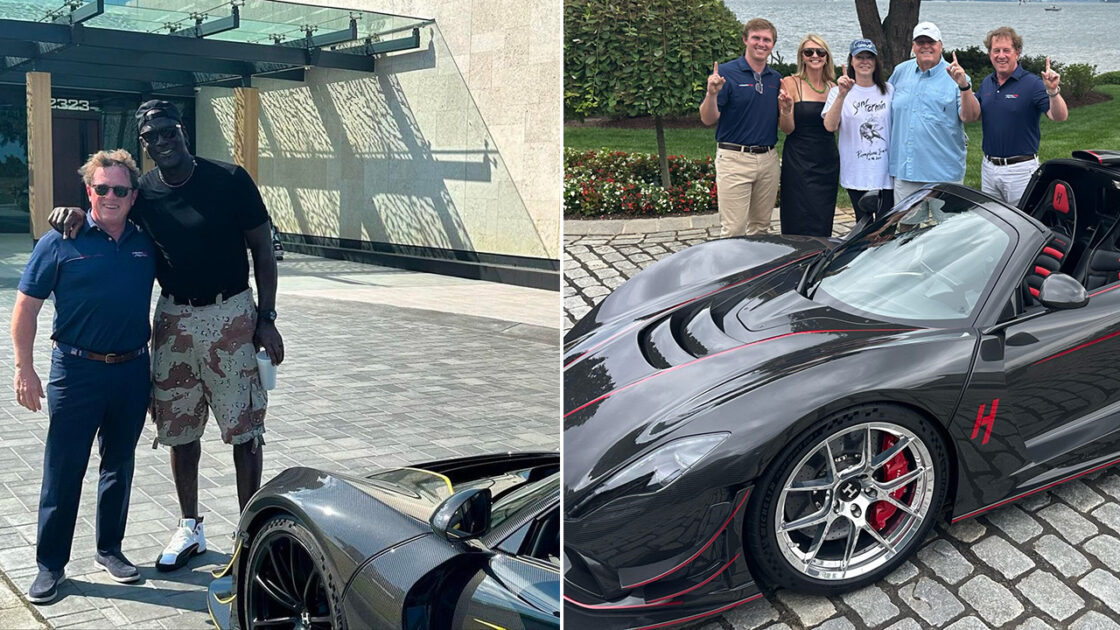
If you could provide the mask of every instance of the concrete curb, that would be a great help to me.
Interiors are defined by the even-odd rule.
[[[720,226],[718,212],[693,216],[661,217],[634,219],[565,219],[564,224],[564,233],[568,236],[616,236],[622,234],[641,234],[699,229],[707,229]]]

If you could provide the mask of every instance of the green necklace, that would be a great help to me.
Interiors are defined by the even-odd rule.
[[[821,89],[817,89],[806,77],[802,80],[815,92],[819,94],[823,94],[825,90],[825,87],[827,87],[827,82]]]

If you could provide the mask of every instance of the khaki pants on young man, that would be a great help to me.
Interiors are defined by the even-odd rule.
[[[776,204],[780,175],[779,153],[773,149],[765,153],[755,154],[719,148],[715,159],[718,202],[721,225],[721,237],[764,234],[769,230],[773,210]]]

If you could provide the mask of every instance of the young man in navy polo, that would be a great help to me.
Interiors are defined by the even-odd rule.
[[[742,33],[745,55],[722,64],[714,64],[713,72],[708,78],[705,96],[700,106],[701,121],[707,126],[716,125],[717,152],[715,161],[718,202],[721,225],[721,237],[761,234],[768,232],[777,196],[780,173],[779,157],[775,150],[779,113],[780,73],[767,66],[767,59],[776,41],[776,28],[767,19],[755,18],[745,23]],[[792,102],[786,97],[784,107],[792,107]]]
[[[96,563],[118,582],[135,582],[140,574],[121,552],[133,476],[135,448],[142,430],[150,394],[148,343],[150,336],[149,311],[156,264],[154,244],[146,234],[126,219],[137,196],[139,172],[133,159],[124,149],[94,154],[80,170],[92,207],[81,230],[73,239],[63,240],[60,234],[51,230],[38,242],[20,281],[11,325],[16,361],[15,391],[18,403],[32,411],[40,411],[43,388],[32,362],[37,317],[45,300],[54,294],[55,316],[51,338],[55,341],[47,390],[49,418],[39,512],[36,556],[39,572],[27,594],[32,603],[53,601],[69,560],[82,484],[95,434],[99,440],[100,468],[96,525]]]
[[[1013,205],[1017,205],[1033,173],[1039,165],[1037,155],[1040,142],[1039,120],[1042,113],[1058,123],[1068,118],[1068,108],[1060,93],[1060,75],[1050,69],[1049,58],[1041,77],[1026,71],[1018,63],[1023,44],[1022,38],[1010,27],[1001,27],[988,32],[985,42],[994,71],[984,79],[977,96],[980,103],[983,134],[982,191]]]

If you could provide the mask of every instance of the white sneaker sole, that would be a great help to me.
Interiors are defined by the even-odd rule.
[[[110,578],[114,581],[122,584],[129,583],[133,583],[139,580],[141,576],[138,571],[134,576],[123,578],[117,577],[110,571],[108,567],[94,560],[93,563],[94,567],[102,570],[107,573]]]
[[[206,547],[195,544],[187,547],[178,555],[175,562],[171,564],[164,564],[160,563],[158,558],[155,565],[157,570],[161,572],[167,572],[179,569],[186,565],[193,557],[205,553]]]

